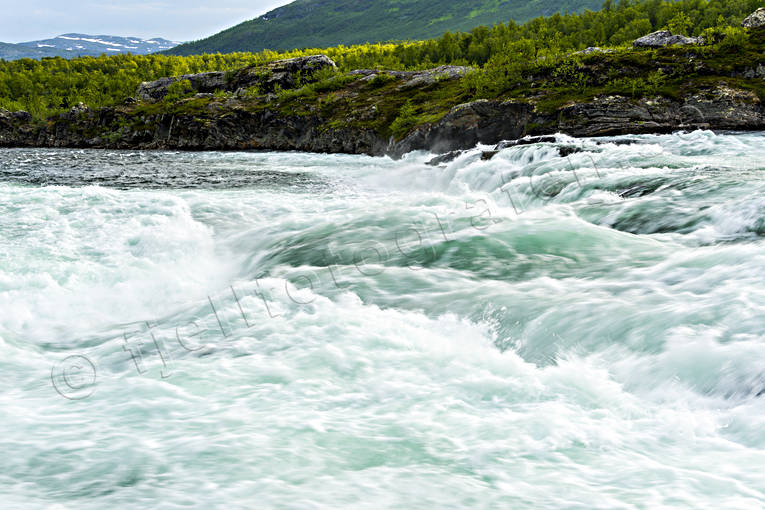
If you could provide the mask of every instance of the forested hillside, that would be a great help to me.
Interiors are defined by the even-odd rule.
[[[24,59],[11,62],[0,61],[0,107],[13,111],[26,110],[39,118],[66,109],[80,102],[96,107],[119,104],[133,94],[140,83],[162,77],[217,70],[229,70],[282,58],[323,53],[335,60],[340,71],[364,68],[407,69],[426,69],[441,64],[470,65],[480,69],[466,82],[474,94],[500,94],[504,83],[518,75],[523,67],[542,60],[551,63],[588,46],[619,46],[657,29],[670,26],[675,32],[695,35],[706,33],[712,38],[725,31],[731,31],[731,42],[737,37],[736,28],[744,17],[765,3],[761,0],[688,0],[677,1],[650,0],[642,2],[606,3],[602,11],[538,18],[523,25],[512,23],[478,28],[462,33],[448,33],[437,39],[396,44],[379,44],[304,50],[181,57],[165,55],[90,57],[68,60],[60,58],[37,60]]]
[[[524,22],[535,17],[549,15],[559,12],[574,12],[599,8],[601,0],[445,0],[439,1],[419,0],[297,0],[255,19],[243,23],[202,40],[185,44],[170,50],[169,54],[188,55],[205,53],[274,50],[425,39],[439,36],[447,31],[466,31],[478,26],[510,21]]]

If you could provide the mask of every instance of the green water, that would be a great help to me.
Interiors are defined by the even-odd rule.
[[[485,162],[476,149],[441,167],[426,166],[430,154],[412,154],[402,159],[284,153],[145,153],[57,150],[0,150],[0,500],[6,508],[403,508],[760,509],[765,499],[765,135],[700,132],[581,141],[560,136],[558,142],[509,148]],[[583,150],[562,158],[557,147],[573,145]]]

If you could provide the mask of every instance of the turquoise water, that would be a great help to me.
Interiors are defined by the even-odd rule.
[[[626,508],[760,509],[765,500],[765,134],[694,133],[578,140],[559,135],[558,142],[509,148],[484,162],[478,148],[439,168],[424,164],[433,156],[417,152],[400,161],[360,156],[283,153],[209,153],[115,152],[45,149],[0,151],[0,497],[6,508]],[[561,158],[560,146],[577,146],[581,151]]]

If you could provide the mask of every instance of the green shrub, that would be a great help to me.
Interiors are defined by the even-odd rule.
[[[661,88],[665,85],[666,81],[666,76],[660,68],[659,70],[649,73],[646,79],[645,92],[649,95],[653,96],[657,94]]]
[[[380,88],[388,84],[397,80],[396,77],[384,72],[379,72],[370,82],[370,86],[375,89]]]
[[[318,93],[333,92],[341,89],[359,78],[357,75],[342,74],[340,75],[335,75],[317,82],[309,86],[315,91]]]
[[[726,52],[735,51],[743,48],[749,40],[749,35],[747,31],[740,27],[724,27],[722,34],[722,39],[719,44],[719,48]]]
[[[191,94],[194,90],[192,85],[189,80],[180,80],[171,84],[168,88],[168,92],[164,99],[167,102],[175,102]]]
[[[673,34],[690,35],[690,30],[692,26],[692,22],[687,14],[681,11],[680,11],[669,21],[667,27]]]
[[[259,85],[255,85],[250,87],[247,90],[247,96],[253,98],[261,96],[265,94]]]
[[[557,62],[552,73],[559,83],[563,85],[573,86],[578,91],[583,93],[586,89],[589,81],[589,77],[584,72],[580,71],[581,65],[580,59],[573,56],[569,56]]]
[[[411,131],[411,129],[417,125],[417,118],[415,109],[410,100],[408,101],[400,108],[398,117],[391,123],[390,128],[391,133],[397,138],[402,138]]]

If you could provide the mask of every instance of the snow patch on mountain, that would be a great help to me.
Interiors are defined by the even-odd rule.
[[[106,35],[93,35],[74,33],[68,33],[49,39],[39,40],[10,45],[4,45],[8,52],[0,51],[0,58],[39,58],[45,56],[61,56],[66,58],[82,56],[98,56],[102,54],[148,54],[163,51],[181,44],[181,42],[158,38],[123,37]]]

